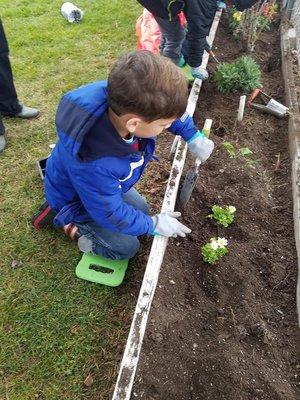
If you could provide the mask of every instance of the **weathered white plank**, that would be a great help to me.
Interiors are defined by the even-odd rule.
[[[146,327],[151,305],[153,299],[159,276],[160,269],[168,242],[168,238],[161,236],[155,236],[153,241],[143,280],[138,299],[128,338],[124,352],[112,400],[129,400],[130,398],[135,375]],[[162,206],[161,212],[170,211],[174,210],[180,179],[186,158],[187,146],[181,138],[178,142]],[[201,80],[195,79],[188,101],[187,110],[191,116],[194,114],[199,93],[202,84]],[[213,42],[217,28],[221,15],[221,11],[218,11],[213,22],[208,40],[210,44]],[[208,54],[206,53],[203,58],[202,66],[206,67],[208,60]]]

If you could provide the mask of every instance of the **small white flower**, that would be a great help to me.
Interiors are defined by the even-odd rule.
[[[228,206],[228,210],[230,214],[231,214],[235,213],[236,209],[236,207],[232,206]]]
[[[226,238],[218,238],[217,243],[218,247],[221,248],[225,248],[227,246],[228,242]]]
[[[219,245],[216,239],[214,238],[212,238],[211,241],[210,245],[211,245],[212,250],[217,250],[219,247]]]

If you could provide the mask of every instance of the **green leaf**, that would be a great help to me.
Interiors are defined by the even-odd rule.
[[[229,142],[228,141],[224,141],[222,144],[223,146],[226,150],[230,156],[230,157],[234,157],[236,154],[236,150],[234,146]]]
[[[239,153],[243,156],[252,155],[253,153],[249,148],[245,147],[246,148],[241,148],[239,149]]]

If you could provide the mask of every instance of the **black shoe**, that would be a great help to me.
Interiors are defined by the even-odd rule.
[[[38,212],[33,215],[32,219],[32,223],[35,229],[40,230],[40,229],[50,225],[53,223],[53,220],[56,215],[56,214],[51,208],[47,202],[44,202],[40,208],[39,208]]]

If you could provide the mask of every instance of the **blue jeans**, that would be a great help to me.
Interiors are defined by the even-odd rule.
[[[162,55],[169,58],[177,65],[179,65],[179,60],[181,55],[182,45],[184,41],[185,37],[185,29],[180,24],[179,17],[177,16],[172,17],[172,20],[164,19],[157,16],[154,16],[159,26],[161,33],[161,38],[160,51]]]
[[[90,252],[94,254],[100,255],[105,258],[112,259],[130,259],[137,253],[140,247],[140,243],[137,237],[115,232],[113,232],[98,225],[92,220],[87,222],[81,223],[75,222],[81,236],[78,241],[78,246],[81,251],[86,252]],[[124,201],[129,204],[138,209],[146,214],[149,214],[149,209],[146,200],[140,195],[136,189],[132,188],[122,196]]]

